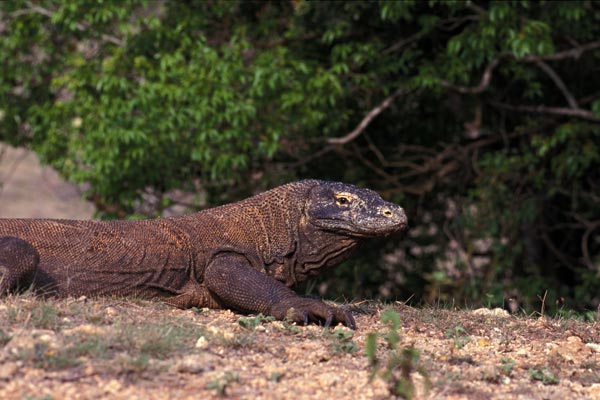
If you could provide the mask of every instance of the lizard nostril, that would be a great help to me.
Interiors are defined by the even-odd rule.
[[[391,217],[393,213],[392,212],[391,210],[386,208],[382,210],[382,214],[387,217]]]

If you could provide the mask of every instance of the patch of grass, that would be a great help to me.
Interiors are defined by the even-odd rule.
[[[271,322],[275,320],[275,318],[271,316],[264,316],[261,312],[259,314],[253,317],[241,317],[238,319],[238,323],[242,328],[254,331],[256,330],[256,327],[266,322]]]
[[[220,336],[216,338],[216,342],[225,347],[229,347],[235,349],[248,348],[256,342],[256,337],[252,334],[241,334],[233,335],[229,336]]]
[[[330,338],[332,342],[331,347],[335,353],[346,353],[350,354],[358,350],[358,346],[352,340],[355,331],[343,329],[336,329],[332,332],[325,330],[325,334]]]
[[[559,383],[559,379],[554,372],[546,368],[531,368],[528,372],[531,380],[539,381],[546,385],[555,385]]]
[[[210,382],[207,384],[207,388],[211,390],[214,389],[218,396],[225,396],[227,387],[233,382],[239,382],[239,375],[235,372],[226,372],[226,373]]]
[[[71,355],[68,351],[52,348],[45,342],[36,342],[31,353],[27,352],[21,353],[20,357],[28,358],[36,368],[40,368],[46,370],[59,370],[74,367],[80,364],[79,360]]]
[[[115,330],[117,334],[115,341],[124,350],[153,358],[163,359],[169,356],[172,352],[179,351],[191,345],[193,338],[198,336],[198,332],[196,332],[196,327],[192,325],[186,326],[177,325],[171,321],[164,321],[153,323],[143,323],[138,325],[121,323]]]
[[[123,356],[119,359],[119,363],[122,369],[126,371],[140,373],[148,370],[150,363],[150,357],[146,354],[138,354],[133,356]]]
[[[33,349],[23,349],[14,357],[25,362],[30,363],[37,368],[41,368],[47,370],[59,370],[79,366],[82,362],[81,357],[100,358],[104,358],[107,354],[106,350],[108,346],[107,341],[100,337],[85,337],[69,337],[69,345],[64,347],[52,346],[47,342],[43,341],[38,341],[33,344]]]
[[[90,324],[97,325],[105,325],[109,323],[106,319],[106,316],[102,308],[102,304],[98,304],[97,301],[95,303],[91,304],[86,301],[76,301],[68,305],[68,314],[72,316],[77,316],[77,319],[83,320]]]
[[[2,347],[8,343],[12,338],[12,336],[7,333],[2,329],[0,329],[0,347]]]
[[[34,299],[30,301],[24,302],[17,299],[8,306],[6,313],[7,323],[13,325],[21,325],[38,329],[57,330],[62,324],[59,308],[53,302]]]
[[[575,310],[568,309],[558,309],[555,315],[555,318],[569,319],[573,319],[581,322],[585,322],[592,323],[600,320],[600,313],[597,311],[593,311],[589,310],[580,312]]]
[[[506,357],[501,359],[501,363],[499,367],[499,368],[503,373],[505,376],[510,377],[515,366],[516,366],[516,362],[512,359]]]

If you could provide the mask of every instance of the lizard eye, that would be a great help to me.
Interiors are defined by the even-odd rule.
[[[336,203],[343,206],[347,205],[351,202],[350,201],[347,197],[341,196],[340,196],[336,198]]]

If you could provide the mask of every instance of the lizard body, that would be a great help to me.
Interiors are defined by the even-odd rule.
[[[397,205],[383,201],[376,192],[341,183],[312,180],[305,180],[284,185],[241,201],[183,216],[136,221],[130,220],[98,221],[38,219],[0,219],[0,294],[30,287],[47,294],[61,296],[99,295],[134,296],[159,299],[179,307],[229,308],[243,312],[260,312],[280,319],[289,318],[297,322],[322,321],[327,325],[338,321],[355,328],[351,313],[340,308],[327,305],[319,300],[298,296],[290,287],[346,259],[364,238],[386,235],[405,228],[407,223],[404,211]]]

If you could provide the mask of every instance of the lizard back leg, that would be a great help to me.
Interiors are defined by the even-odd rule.
[[[28,242],[18,238],[6,236],[0,238],[0,295],[16,292],[29,288],[33,283],[39,261],[39,254],[35,248]]]

